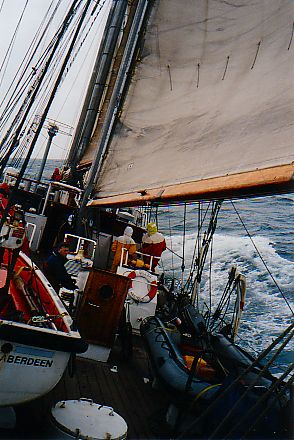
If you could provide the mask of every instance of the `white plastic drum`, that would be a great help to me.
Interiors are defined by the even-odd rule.
[[[51,410],[52,418],[53,423],[64,433],[68,434],[68,438],[101,440],[104,439],[125,439],[127,435],[127,425],[125,421],[121,416],[114,412],[112,408],[94,403],[89,399],[81,399],[77,400],[59,401]]]

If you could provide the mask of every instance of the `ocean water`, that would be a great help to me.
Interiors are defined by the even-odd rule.
[[[294,242],[293,229],[294,207],[294,195],[274,196],[234,201],[234,205],[229,200],[224,202],[219,214],[217,227],[213,241],[213,256],[211,270],[212,303],[215,308],[223,291],[228,278],[228,272],[233,265],[246,277],[247,287],[246,301],[239,333],[240,337],[238,342],[246,349],[254,353],[260,353],[279,334],[286,328],[293,319],[293,315],[272,278],[274,278],[283,294],[294,309],[293,298],[294,276]],[[157,219],[159,229],[165,236],[168,246],[175,254],[165,251],[162,257],[162,264],[167,277],[181,279],[181,259],[174,254],[184,257],[185,263],[184,280],[188,275],[197,235],[198,215],[198,206],[194,204],[189,204],[186,210],[185,242],[183,247],[184,221],[184,205],[163,207],[158,210]],[[207,263],[203,273],[201,288],[201,299],[208,301],[209,283],[209,264]],[[293,360],[294,352],[293,344],[289,345],[280,357],[278,363],[281,368]],[[47,163],[43,176],[49,178],[55,166],[60,166],[61,162],[52,160]],[[39,161],[35,160],[29,168],[29,173],[33,176],[37,171]],[[235,207],[247,229],[245,230],[235,210]],[[261,260],[259,253],[267,265]]]
[[[236,266],[239,272],[246,277],[247,290],[245,305],[239,332],[236,342],[253,354],[258,354],[268,346],[293,320],[293,315],[286,302],[283,295],[293,307],[294,265],[294,241],[293,233],[294,195],[282,195],[267,197],[234,201],[234,205],[248,231],[245,230],[231,202],[224,202],[220,211],[216,231],[214,235],[211,274],[212,308],[215,309],[228,279],[228,272],[232,266]],[[198,210],[197,205],[188,205],[186,212],[186,231],[184,251],[183,250],[184,218],[184,206],[164,208],[158,215],[158,223],[160,231],[166,236],[168,247],[180,256],[184,255],[186,272],[189,271],[197,236]],[[292,341],[280,355],[272,371],[279,374],[283,371],[284,367],[294,360],[294,345]],[[173,276],[181,277],[181,260],[176,255],[171,258],[166,251],[162,259],[166,271]],[[210,283],[209,278],[209,263],[207,263],[203,272],[200,295],[201,299],[208,304]],[[272,278],[274,278],[282,293],[278,289]]]
[[[43,173],[43,176],[42,176],[44,180],[49,180],[56,166],[57,167],[62,167],[63,163],[61,160],[49,159],[48,159],[45,165]],[[31,177],[32,178],[36,178],[38,174],[40,165],[41,165],[41,159],[34,159],[34,158],[30,160],[30,161],[27,168],[26,175]]]

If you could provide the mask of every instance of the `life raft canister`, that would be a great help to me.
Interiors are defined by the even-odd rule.
[[[143,270],[136,270],[129,272],[127,276],[131,279],[130,287],[128,293],[129,296],[133,299],[138,302],[142,302],[146,303],[151,301],[156,295],[157,291],[157,281],[152,278],[152,274],[151,276],[147,271]],[[141,277],[145,279],[147,282],[148,293],[142,297],[140,297],[133,292],[132,290],[133,284],[133,279],[134,281],[137,277]]]

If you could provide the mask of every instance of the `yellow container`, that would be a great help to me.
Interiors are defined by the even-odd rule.
[[[200,358],[199,358],[196,365],[195,372],[195,377],[196,375],[199,379],[210,380],[211,380],[215,378],[216,373],[215,369],[208,364],[204,359]],[[193,367],[192,366],[194,360],[194,356],[184,355],[183,357],[185,361],[186,365],[189,370]]]

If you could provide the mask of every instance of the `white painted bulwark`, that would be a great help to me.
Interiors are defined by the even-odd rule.
[[[0,345],[1,350],[10,344],[13,348],[9,353],[5,353],[1,352],[0,359],[0,406],[14,405],[32,400],[49,392],[60,380],[67,365],[70,354],[65,352],[41,349],[39,348],[1,340]]]
[[[3,302],[0,323],[0,406],[15,405],[33,400],[49,392],[60,380],[66,368],[71,353],[79,353],[86,350],[87,344],[82,341],[79,333],[71,328],[73,321],[61,300],[44,275],[31,261],[26,255],[20,252],[16,265],[15,276],[11,282],[7,296],[9,302]],[[7,306],[7,304],[15,307],[15,320],[11,319],[12,314]],[[31,279],[30,275],[34,276],[30,290],[25,288]]]

